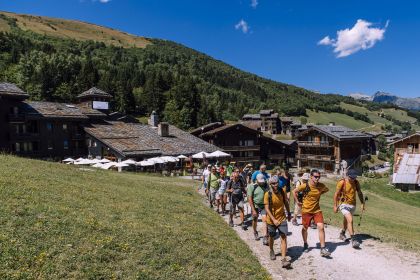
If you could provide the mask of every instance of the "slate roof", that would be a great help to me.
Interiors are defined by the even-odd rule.
[[[391,143],[390,144],[392,145],[397,143],[401,141],[403,141],[410,138],[414,136],[419,136],[420,134],[420,132],[416,132],[416,133],[410,135],[403,138],[398,139]]]
[[[261,118],[260,114],[246,114],[244,115],[243,115],[242,119],[247,119],[260,120]]]
[[[191,131],[190,133],[197,136],[204,132],[208,131],[209,130],[213,127],[219,127],[225,125],[221,122],[212,122],[214,123],[210,123],[197,128]]]
[[[27,98],[30,96],[14,84],[5,82],[1,83],[0,84],[0,96],[5,96],[16,97]]]
[[[242,124],[252,129],[259,130],[261,129],[261,125],[262,121],[260,120],[244,120],[246,121],[241,121],[241,125]]]
[[[291,117],[280,117],[281,122],[293,122],[293,118]]]
[[[92,87],[92,88],[78,95],[77,98],[94,97],[111,98],[112,98],[112,95],[102,90],[95,87]]]
[[[260,115],[270,115],[272,114],[274,110],[272,109],[264,109],[259,111]]]
[[[313,130],[317,130],[330,136],[338,140],[345,140],[359,138],[371,138],[371,136],[367,134],[342,126],[336,125],[315,125],[303,132],[303,134],[306,132]]]
[[[191,155],[202,151],[211,152],[218,150],[219,148],[180,129],[172,125],[169,125],[169,137],[163,137],[158,135],[158,128],[143,124],[137,123],[129,123],[108,121],[103,123],[93,124],[89,127],[85,127],[85,131],[113,150],[124,156],[170,155]]]
[[[23,113],[28,117],[33,117],[56,118],[61,118],[84,119],[88,119],[88,117],[82,113],[82,111],[76,106],[72,104],[57,103],[53,102],[33,101],[24,102]]]

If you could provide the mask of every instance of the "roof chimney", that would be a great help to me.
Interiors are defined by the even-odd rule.
[[[161,122],[160,124],[159,122],[158,129],[158,135],[162,137],[168,137],[169,135],[169,124],[166,122]]]
[[[157,127],[159,122],[158,117],[158,116],[154,110],[150,116],[150,119],[148,121],[149,125],[154,126],[152,127]]]

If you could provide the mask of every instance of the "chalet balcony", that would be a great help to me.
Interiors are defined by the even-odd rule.
[[[285,154],[271,154],[267,157],[270,159],[277,160],[281,160],[285,158]]]
[[[393,151],[397,154],[400,154],[401,155],[405,153],[414,154],[419,154],[420,152],[420,148],[414,149],[416,148],[395,148],[395,151]]]
[[[322,155],[305,154],[301,154],[296,156],[296,158],[300,160],[308,160],[325,161],[333,161],[336,159],[333,156],[329,155]]]
[[[251,156],[253,157],[249,156],[251,157],[234,157],[231,159],[232,161],[241,162],[253,162],[260,161],[260,156]]]
[[[221,146],[225,152],[240,151],[260,151],[260,145],[255,145],[251,146]]]
[[[334,146],[332,142],[324,141],[298,141],[298,146],[305,147],[332,147]]]
[[[33,138],[37,138],[41,135],[37,132],[26,132],[22,133],[19,133],[11,134],[11,139],[28,140],[35,139]]]
[[[20,123],[25,121],[25,115],[23,114],[9,114],[8,116],[9,122],[16,123],[16,122]]]

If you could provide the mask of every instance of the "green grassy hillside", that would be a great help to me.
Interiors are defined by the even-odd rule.
[[[20,29],[33,32],[44,35],[61,38],[70,38],[83,41],[89,40],[101,42],[112,45],[124,47],[132,47],[143,48],[150,44],[150,41],[142,37],[136,36],[112,29],[79,21],[61,19],[53,18],[18,14],[7,12],[0,12],[0,14],[4,15],[14,20],[16,24]],[[11,29],[7,21],[0,18],[0,31],[10,31]]]
[[[217,214],[207,208],[190,181],[126,173],[82,169],[72,166],[0,155],[1,168],[0,173],[0,279],[224,279],[227,275],[234,279],[266,279],[268,275],[248,248]]]

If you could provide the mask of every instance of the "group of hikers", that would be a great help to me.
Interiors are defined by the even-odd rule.
[[[257,229],[259,216],[261,216],[262,243],[269,246],[270,259],[275,261],[276,257],[273,249],[275,236],[279,232],[281,243],[280,243],[282,267],[287,268],[291,266],[291,258],[286,256],[287,250],[288,220],[295,226],[299,226],[297,219],[301,215],[303,246],[303,251],[308,252],[308,228],[318,229],[320,245],[320,253],[322,257],[328,257],[332,254],[325,245],[324,217],[320,207],[320,197],[330,190],[324,184],[320,182],[321,172],[315,169],[305,169],[299,170],[294,180],[288,170],[277,169],[269,175],[266,170],[266,165],[262,164],[255,172],[251,164],[247,164],[242,170],[231,165],[226,166],[208,165],[203,172],[201,180],[211,208],[215,208],[217,212],[224,216],[229,213],[229,226],[234,227],[233,217],[239,212],[242,230],[247,230],[248,226],[245,221],[245,201],[247,201],[251,210],[252,226],[255,240],[261,240]],[[343,215],[343,226],[339,236],[340,240],[347,240],[346,230],[349,234],[352,248],[359,248],[361,243],[354,237],[353,217],[356,207],[356,193],[358,196],[364,212],[365,202],[357,177],[357,173],[353,170],[349,170],[346,176],[337,182],[334,198],[333,210],[336,214],[339,210]],[[290,207],[290,199],[291,195],[294,202],[293,218]],[[229,211],[225,209],[229,203]]]

